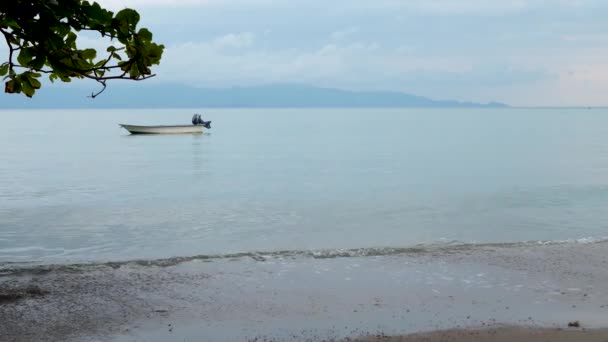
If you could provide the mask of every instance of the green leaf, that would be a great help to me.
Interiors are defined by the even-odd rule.
[[[103,8],[102,10],[101,6],[96,2],[90,6],[86,7],[86,12],[89,17],[93,20],[99,21],[103,21],[106,17],[105,12],[106,12]]]
[[[143,28],[139,30],[138,35],[139,37],[145,41],[150,42],[152,39],[152,34],[148,29],[144,28]]]
[[[28,66],[29,63],[32,59],[31,49],[29,48],[25,48],[21,49],[17,58],[17,60],[21,66]]]
[[[49,50],[53,51],[62,49],[64,47],[65,43],[62,37],[56,34],[50,34],[45,40],[45,41],[49,46]]]
[[[69,32],[65,41],[65,44],[69,46],[70,48],[74,48],[76,47],[75,43],[77,38],[77,36],[75,33],[71,32]]]
[[[8,72],[9,64],[7,63],[5,63],[0,66],[0,76],[5,76]]]
[[[148,56],[150,59],[151,64],[159,64],[162,55],[164,50],[164,45],[158,45],[154,43],[149,44],[148,52]]]
[[[63,76],[67,76],[69,73],[69,72],[63,64],[54,62],[51,61],[50,64],[51,68],[52,68],[55,75],[60,78]]]
[[[70,26],[64,23],[59,23],[56,28],[53,28],[56,33],[60,36],[63,37],[67,35],[72,32],[71,31]]]
[[[36,89],[40,89],[41,87],[41,83],[34,77],[36,76],[32,74],[32,77],[28,77],[27,80],[29,84],[30,84],[32,88]]]
[[[29,82],[28,83],[26,78],[26,81],[25,81],[21,83],[23,92],[26,96],[31,98],[34,94],[35,93],[35,89],[31,86]]]
[[[119,25],[127,24],[130,29],[134,29],[139,21],[140,19],[138,12],[132,9],[127,8],[120,11],[116,14],[115,19],[121,24]]]
[[[30,62],[30,67],[31,67],[36,70],[40,70],[44,65],[44,64],[46,61],[46,57],[44,56],[38,56]]]
[[[2,26],[7,26],[5,27],[15,29],[19,29],[21,28],[17,21],[13,19],[6,19],[2,20]]]
[[[137,63],[133,63],[130,68],[129,72],[130,78],[135,79],[137,79],[140,75],[139,69]]]
[[[82,50],[82,58],[87,59],[94,59],[96,56],[96,50],[94,49],[84,49],[86,50]]]

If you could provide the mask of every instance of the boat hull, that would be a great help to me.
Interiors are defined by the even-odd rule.
[[[183,125],[161,126],[142,126],[121,124],[119,125],[132,134],[182,134],[203,133],[203,126],[199,125]]]

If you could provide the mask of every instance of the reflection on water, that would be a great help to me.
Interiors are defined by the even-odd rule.
[[[199,134],[195,134],[197,135],[192,135],[192,167],[193,173],[195,177],[199,177],[204,174],[203,165],[203,143],[202,141],[203,135]]]
[[[149,258],[258,251],[385,247],[406,247],[421,243],[558,240],[605,236],[608,213],[608,152],[607,116],[603,111],[509,110],[404,109],[392,110],[291,110],[217,110],[207,116],[215,123],[210,133],[194,135],[130,135],[115,125],[120,121],[147,125],[164,124],[190,120],[191,110],[145,110],[3,112],[0,119],[0,261],[42,260],[47,261]],[[49,124],[31,127],[31,120],[45,121]]]

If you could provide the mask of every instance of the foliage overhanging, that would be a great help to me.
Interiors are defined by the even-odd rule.
[[[0,31],[6,42],[8,49],[8,59],[0,65],[0,77],[4,77],[5,93],[22,93],[31,98],[41,86],[40,77],[46,73],[51,81],[59,80],[69,82],[74,78],[81,79],[85,78],[94,80],[102,84],[102,89],[90,96],[95,97],[105,90],[107,81],[116,79],[143,80],[154,76],[150,67],[159,64],[165,46],[152,42],[152,33],[146,28],[136,28],[141,16],[133,9],[123,9],[116,14],[101,7],[98,3],[80,0],[1,0],[0,5]],[[79,49],[77,45],[78,32],[92,31],[109,41],[107,49],[100,58],[97,50],[90,48]]]

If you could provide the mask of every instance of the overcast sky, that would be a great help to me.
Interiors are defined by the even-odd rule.
[[[441,99],[469,100],[483,102],[500,101],[515,105],[608,105],[608,0],[302,0],[97,0],[115,11],[127,6],[137,9],[142,17],[142,26],[150,28],[158,42],[165,44],[166,51],[155,82],[174,82],[207,87],[277,83],[296,83],[359,90],[394,90]]]

